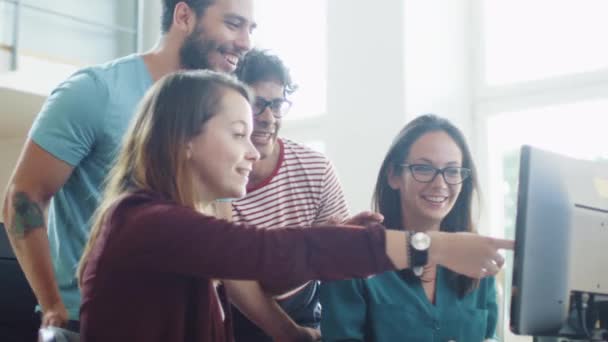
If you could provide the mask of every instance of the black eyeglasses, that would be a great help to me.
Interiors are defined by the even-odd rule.
[[[275,118],[281,118],[286,115],[291,107],[292,103],[288,100],[283,98],[279,98],[271,100],[267,100],[261,97],[256,97],[254,102],[252,106],[253,112],[255,116],[261,115],[266,109],[268,107],[270,108],[272,113]]]
[[[427,164],[400,164],[400,166],[408,168],[416,181],[423,183],[429,183],[433,182],[437,175],[441,174],[446,183],[452,185],[457,185],[462,183],[471,176],[471,169],[460,167],[447,167],[440,169]]]

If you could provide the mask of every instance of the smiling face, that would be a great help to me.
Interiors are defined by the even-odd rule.
[[[277,139],[282,120],[274,115],[270,106],[266,106],[262,113],[253,117],[254,127],[251,139],[253,143],[261,155],[261,159],[265,159],[278,151],[278,146]],[[256,102],[262,99],[265,101],[282,100],[284,97],[284,87],[277,82],[271,81],[261,81],[250,85],[257,100],[254,103],[254,108],[257,112]]]
[[[194,183],[199,189],[199,193],[204,202],[209,202],[221,198],[240,198],[246,194],[246,188],[253,163],[259,158],[259,154],[251,142],[250,137],[252,129],[252,115],[250,105],[242,95],[231,89],[225,89],[222,95],[219,111],[204,124],[202,131],[189,142],[187,148],[188,165],[194,178]]]
[[[462,189],[462,184],[454,185],[448,185],[439,173],[431,183],[423,183],[415,180],[408,168],[404,167],[400,173],[394,172],[389,172],[389,184],[391,188],[399,191],[404,222],[407,229],[418,229],[418,227],[432,227],[437,230],[441,222],[448,214],[453,207]],[[444,131],[433,131],[422,135],[412,144],[408,156],[401,162],[407,164],[425,164],[440,169],[451,166],[461,167],[463,162],[463,154],[456,142]]]
[[[207,8],[201,18],[197,19],[196,28],[185,40],[180,50],[180,61],[183,68],[188,69],[208,69],[230,73],[234,71],[239,60],[251,47],[251,35],[256,25],[253,20],[253,0],[218,0]]]

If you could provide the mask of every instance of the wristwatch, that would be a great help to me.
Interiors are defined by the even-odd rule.
[[[417,232],[410,235],[409,248],[411,252],[409,253],[410,259],[410,265],[413,271],[416,276],[420,276],[423,274],[424,268],[428,261],[428,251],[431,245],[431,237],[427,234],[423,232]]]

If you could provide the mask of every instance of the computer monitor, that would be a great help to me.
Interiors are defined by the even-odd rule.
[[[511,308],[511,328],[516,334],[542,336],[558,336],[570,312],[570,295],[574,291],[596,294],[608,294],[608,162],[579,160],[524,145],[521,150],[516,226]]]

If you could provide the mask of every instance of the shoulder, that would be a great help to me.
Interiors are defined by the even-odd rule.
[[[91,68],[96,70],[101,73],[112,73],[118,70],[123,70],[134,69],[138,68],[142,65],[143,61],[142,57],[138,55],[134,54],[115,59],[92,67]]]
[[[168,234],[166,227],[179,226],[179,229],[194,225],[213,225],[212,221],[220,221],[211,217],[167,199],[160,194],[148,191],[141,190],[134,192],[128,193],[121,196],[107,208],[106,221],[105,223],[110,227],[110,231],[118,232],[126,238],[128,237],[139,239],[140,234]]]
[[[52,101],[54,97],[60,94],[74,94],[74,99],[82,99],[88,97],[99,97],[107,94],[108,89],[102,74],[97,66],[92,66],[81,69],[77,71],[56,87],[51,93],[47,101]]]
[[[284,138],[280,138],[280,142],[281,141],[286,152],[288,151],[294,154],[301,155],[308,155],[313,156],[318,158],[327,159],[327,157],[322,153],[313,149],[307,145]]]
[[[109,86],[111,91],[116,86],[123,82],[128,82],[141,81],[141,82],[150,77],[146,70],[142,57],[138,55],[129,55],[95,66],[89,68],[90,71],[95,74],[98,79]]]
[[[110,211],[112,212],[112,216],[117,215],[121,215],[127,213],[131,215],[136,213],[145,215],[149,215],[158,211],[165,211],[183,209],[194,211],[194,210],[181,206],[174,202],[166,199],[161,195],[154,192],[142,190],[138,190],[124,194],[118,198],[116,200],[110,207]]]
[[[284,150],[284,155],[286,160],[293,159],[297,159],[302,162],[319,163],[330,164],[329,159],[322,153],[313,149],[312,148],[301,143],[295,142],[291,140],[287,139],[281,138]]]

